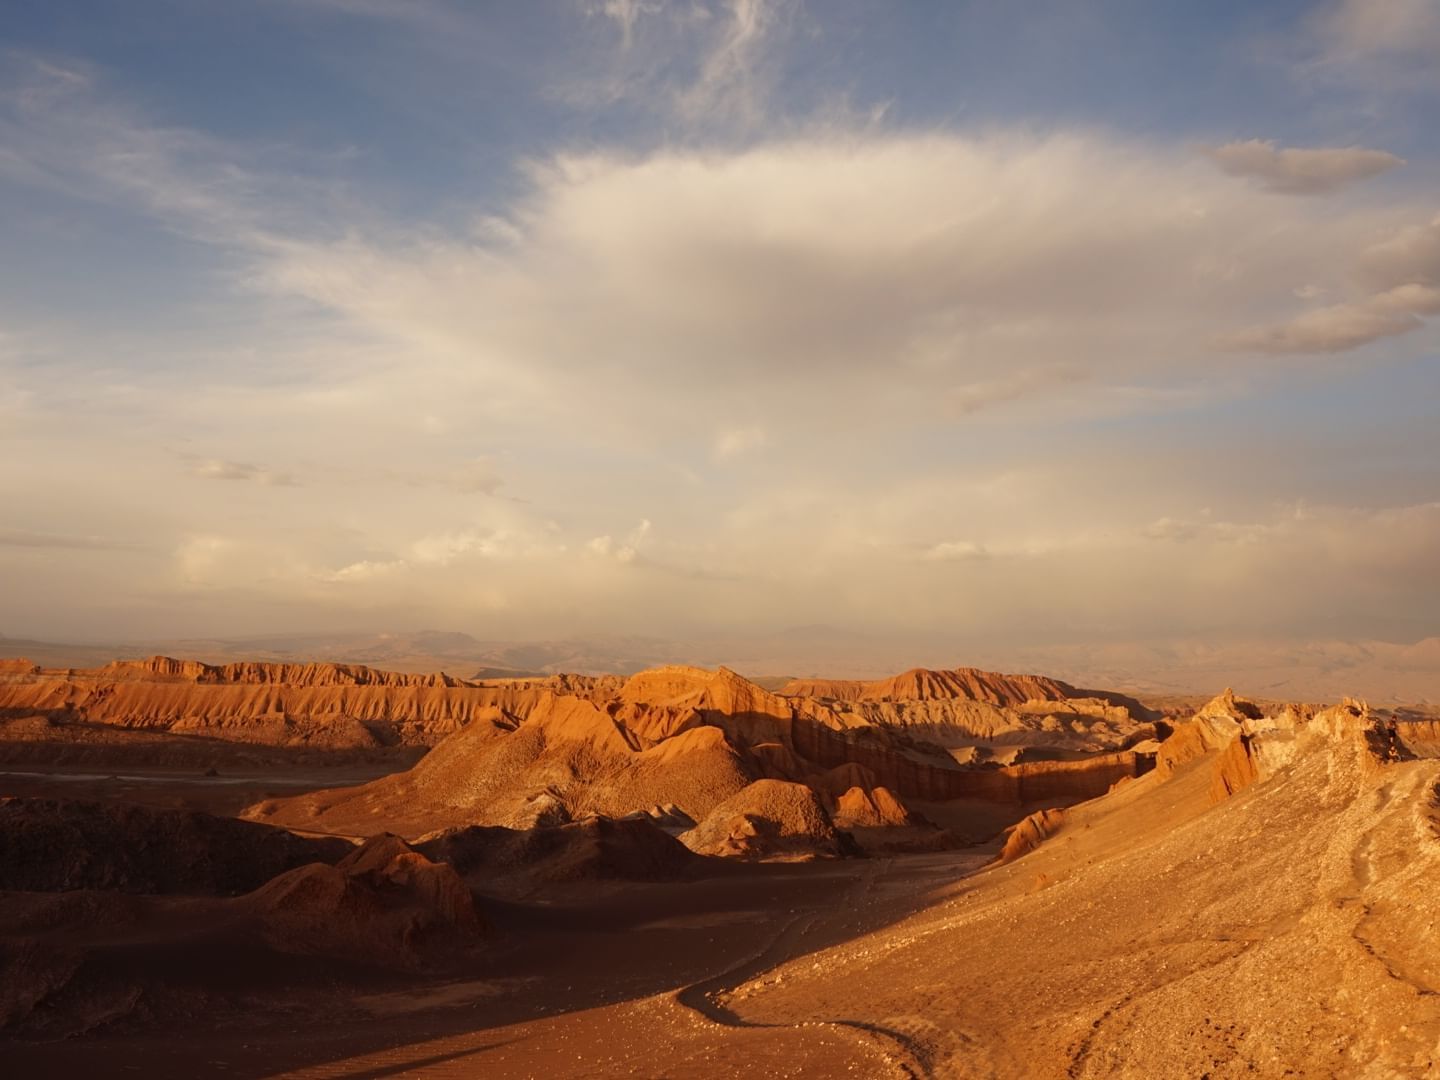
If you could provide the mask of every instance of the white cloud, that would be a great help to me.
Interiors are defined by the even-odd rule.
[[[753,130],[763,125],[781,60],[777,48],[790,25],[801,16],[798,0],[694,0],[684,3],[661,3],[656,0],[591,0],[580,8],[587,16],[608,18],[620,31],[617,50],[593,50],[577,59],[574,70],[548,90],[571,105],[586,108],[622,103],[663,114],[669,123],[692,131]]]
[[[766,431],[757,424],[745,427],[722,429],[715,437],[712,456],[717,460],[723,461],[739,457],[765,447],[769,441]]]
[[[1195,538],[1199,533],[1199,527],[1193,522],[1168,516],[1157,519],[1143,529],[1141,533],[1149,539],[1169,541],[1183,541]]]
[[[766,37],[773,29],[786,0],[726,0],[724,28],[720,39],[704,59],[697,80],[677,96],[678,109],[692,120],[709,119],[729,113],[749,122],[759,120],[765,86],[757,70]]]
[[[962,414],[971,414],[995,405],[1030,397],[1052,391],[1067,384],[1085,381],[1089,376],[1083,369],[1062,364],[1025,371],[1009,377],[958,386],[951,390],[949,396],[956,411]]]
[[[1432,0],[1340,0],[1319,16],[1318,28],[1333,57],[1341,59],[1370,57],[1411,53],[1433,57],[1440,49],[1440,6]]]
[[[211,534],[199,534],[185,537],[175,552],[175,562],[181,578],[186,584],[199,585],[214,584],[216,574],[225,559],[234,553],[239,546],[233,539]]]
[[[1348,351],[1382,339],[1412,332],[1425,326],[1421,316],[1440,314],[1440,219],[1427,225],[1408,225],[1388,239],[1365,249],[1358,258],[1356,277],[1363,283],[1379,288],[1377,292],[1349,301],[1314,308],[1283,322],[1245,329],[1220,339],[1225,348],[1264,353],[1331,353]]]
[[[1205,541],[1216,544],[1253,544],[1262,542],[1276,530],[1275,524],[1243,523],[1210,520],[1207,514],[1198,519],[1189,519],[1166,516],[1156,520],[1141,530],[1141,535],[1151,540],[1169,542],[1194,542]],[[1298,507],[1294,512],[1282,518],[1282,522],[1305,520],[1305,515]]]
[[[534,526],[522,523],[512,527],[474,528],[459,531],[434,533],[414,541],[409,548],[409,560],[422,565],[448,566],[463,558],[494,559],[517,559],[557,552],[553,541]]]
[[[1411,224],[1399,229],[1389,238],[1367,248],[1361,256],[1360,273],[1366,281],[1383,290],[1413,283],[1430,286],[1440,286],[1440,216],[1426,223]]]
[[[1385,338],[1407,333],[1420,328],[1423,324],[1421,320],[1403,310],[1397,311],[1371,301],[1323,306],[1303,313],[1283,323],[1241,331],[1223,339],[1223,344],[1236,351],[1279,354],[1292,353],[1335,353],[1348,351]]]
[[[619,543],[609,534],[593,537],[586,545],[586,550],[593,556],[604,559],[610,559],[623,564],[634,563],[639,556],[641,547],[653,529],[650,519],[643,519]]]
[[[924,552],[924,558],[933,561],[965,561],[985,559],[989,557],[989,553],[984,546],[967,540],[954,540],[937,543]]]
[[[331,232],[344,204],[308,215],[315,189],[280,190],[185,134],[96,130],[134,115],[98,109],[87,123],[30,112],[3,168],[64,176],[64,187],[107,196],[217,247],[248,291],[222,299],[269,305],[284,333],[182,351],[195,365],[75,365],[76,377],[28,378],[26,452],[0,460],[7,505],[27,508],[37,536],[145,535],[162,555],[75,550],[60,577],[27,573],[48,557],[22,553],[0,564],[0,591],[16,610],[43,612],[65,594],[81,612],[95,582],[151,604],[112,615],[109,626],[163,627],[178,596],[194,603],[196,625],[235,613],[272,627],[279,611],[338,621],[475,627],[476,612],[505,612],[502,632],[551,634],[582,614],[603,629],[663,633],[687,624],[788,625],[798,621],[1023,633],[1103,618],[1130,629],[1149,620],[1205,624],[1254,605],[1293,624],[1380,595],[1417,618],[1434,609],[1436,512],[1402,503],[1387,512],[1321,508],[1304,524],[1257,511],[1280,469],[1239,469],[1236,492],[1175,490],[1206,483],[1230,421],[1200,450],[1171,450],[1164,436],[1117,460],[1103,454],[1094,418],[1203,405],[1199,384],[1238,398],[1263,377],[1278,396],[1303,365],[1234,363],[1210,343],[1248,333],[1264,351],[1335,350],[1417,327],[1435,310],[1440,246],[1432,201],[1279,199],[1229,179],[1182,147],[1090,133],[892,134],[867,130],[635,152],[602,150],[542,159],[509,207],[457,208],[456,219],[485,219],[473,232],[359,214]],[[173,499],[174,470],[222,447],[237,460],[201,460],[200,475],[259,483],[290,461],[307,485],[278,515],[258,515],[242,484],[188,484],[184,504]],[[1324,490],[1336,454],[1327,431],[1310,441],[1306,481]],[[97,146],[141,149],[139,187]],[[763,469],[698,468],[764,448]],[[1173,511],[1177,499],[1216,503],[1215,519]],[[269,357],[285,378],[252,379],[256,357]]]
[[[1266,190],[1291,194],[1311,195],[1332,193],[1367,178],[1381,174],[1404,164],[1404,159],[1388,152],[1357,147],[1335,148],[1280,148],[1271,140],[1253,139],[1205,149],[1206,153],[1226,174],[1258,180]]]
[[[401,560],[376,561],[362,560],[347,565],[331,572],[320,575],[320,580],[329,583],[369,582],[390,577],[405,570],[408,564]]]
[[[234,481],[251,481],[267,486],[296,486],[298,482],[293,474],[247,463],[212,459],[196,463],[192,469],[194,475],[207,479]]]
[[[587,14],[603,16],[612,20],[620,27],[622,38],[622,46],[627,50],[633,46],[635,25],[641,16],[658,14],[662,9],[662,5],[656,0],[602,0],[602,2],[589,4],[586,8]]]
[[[1305,200],[1280,204],[1193,171],[1182,154],[1070,134],[1048,138],[912,136],[784,141],[733,153],[663,151],[640,158],[603,154],[558,158],[533,171],[534,189],[513,213],[514,239],[499,245],[427,235],[400,244],[376,239],[296,246],[263,266],[269,288],[319,302],[358,326],[443,360],[449,373],[468,371],[556,408],[549,379],[585,387],[575,400],[584,424],[622,422],[657,437],[707,421],[722,429],[742,409],[765,431],[827,413],[841,402],[864,404],[879,421],[1052,392],[1060,382],[1106,381],[1199,366],[1211,340],[1242,331],[1258,312],[1284,313],[1298,282],[1333,289],[1344,262],[1405,218],[1406,207],[1322,209]],[[679,395],[695,397],[685,411],[654,407]]]

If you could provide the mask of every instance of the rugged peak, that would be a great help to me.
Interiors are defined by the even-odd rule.
[[[1232,688],[1227,687],[1223,693],[1214,698],[1195,714],[1196,719],[1208,720],[1227,719],[1239,724],[1247,720],[1261,720],[1264,715],[1259,706],[1250,701],[1236,696]]]

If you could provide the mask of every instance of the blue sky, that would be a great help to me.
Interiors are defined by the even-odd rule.
[[[264,633],[279,628],[460,629],[490,637],[739,632],[822,624],[911,639],[1023,643],[1155,636],[1417,639],[1440,631],[1440,367],[1440,166],[1432,117],[1440,105],[1440,4],[1411,0],[1161,5],[1130,0],[884,4],[787,0],[562,0],[534,4],[307,0],[12,3],[0,37],[0,381],[0,633],[72,639]]]

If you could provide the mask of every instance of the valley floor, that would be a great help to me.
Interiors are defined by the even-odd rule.
[[[4,1045],[3,1056],[23,1075],[143,1076],[157,1080],[195,1076],[353,1078],[407,1075],[442,1077],[756,1076],[924,1075],[903,1033],[816,1016],[785,1025],[752,1024],[714,1002],[715,994],[779,965],[878,931],[902,918],[988,861],[993,849],[889,858],[748,866],[718,878],[687,883],[596,885],[536,906],[491,902],[484,907],[504,943],[471,977],[446,983],[380,984],[324,1004],[315,992],[295,998],[292,1021],[266,1030],[222,1028]]]

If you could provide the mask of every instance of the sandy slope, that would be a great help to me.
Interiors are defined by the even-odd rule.
[[[1440,855],[1433,816],[1440,761],[1422,759],[1377,767],[1354,731],[1331,736],[1312,730],[1291,766],[1233,797],[1211,806],[1214,756],[1189,761],[1168,782],[1152,774],[1111,796],[1072,810],[1058,835],[1024,858],[958,883],[938,905],[895,926],[769,972],[721,998],[737,1015],[755,1023],[792,1023],[824,1014],[907,1031],[923,1054],[927,1073],[939,1077],[1435,1076],[1440,1067]]]

